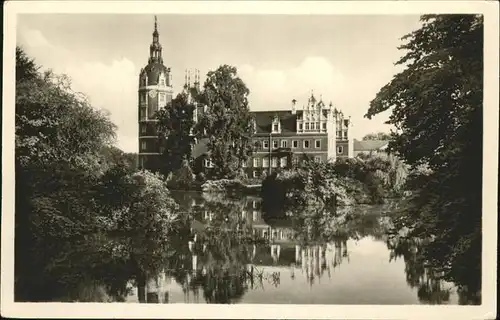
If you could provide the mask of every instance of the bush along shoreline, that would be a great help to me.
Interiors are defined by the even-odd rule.
[[[321,163],[308,162],[299,167],[274,173],[265,178],[262,184],[261,197],[270,206],[323,206],[349,206],[363,204],[380,204],[385,203],[387,199],[402,198],[406,179],[408,172],[406,165],[395,156],[384,154],[378,154],[369,156],[362,156],[358,158],[340,159],[335,162],[325,162]]]

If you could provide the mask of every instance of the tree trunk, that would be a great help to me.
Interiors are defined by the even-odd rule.
[[[138,299],[140,303],[146,303],[146,277],[144,273],[144,272],[141,271],[137,277],[138,298]]]

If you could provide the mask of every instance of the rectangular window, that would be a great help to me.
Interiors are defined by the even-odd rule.
[[[279,125],[275,123],[274,125],[273,123],[273,133],[278,133],[279,131]]]
[[[145,120],[146,118],[146,110],[145,108],[141,108],[140,111],[140,120]]]
[[[141,128],[141,133],[143,134],[147,133],[146,132],[147,127],[144,125],[142,125]]]
[[[286,148],[287,146],[287,140],[281,140],[281,146],[282,148]]]
[[[253,221],[257,221],[258,219],[258,211],[253,211],[252,213],[252,217]]]
[[[253,178],[258,178],[259,176],[259,172],[256,170],[254,170],[253,173]]]
[[[298,141],[297,140],[293,140],[292,143],[293,148],[298,148]]]
[[[308,131],[309,129],[309,123],[305,123],[305,130]]]
[[[262,166],[266,168],[269,167],[269,158],[266,157],[266,158],[261,159],[263,160],[262,163],[263,165]]]
[[[160,86],[165,86],[165,79],[161,78],[163,79],[160,79]]]
[[[321,140],[315,140],[315,148],[321,148]]]
[[[264,149],[268,149],[269,147],[269,141],[268,140],[264,140],[263,143],[263,147]]]
[[[315,129],[319,131],[320,129],[320,123],[318,122],[316,122]]]
[[[317,163],[321,162],[321,157],[319,156],[315,156],[314,159],[315,162]]]
[[[145,141],[142,141],[141,144],[141,150],[145,151],[147,146],[147,145]]]
[[[255,167],[259,167],[259,158],[254,158],[253,161],[253,166]]]
[[[310,144],[309,140],[304,140],[303,145],[304,148],[307,149],[309,148]]]
[[[325,130],[326,130],[326,126],[327,124],[326,123],[322,123],[322,129]]]
[[[302,131],[303,129],[303,124],[301,123],[299,123],[298,127],[299,131]]]
[[[278,142],[279,141],[275,140],[273,142],[273,148],[276,148],[274,149],[278,148]]]
[[[348,137],[348,132],[346,131],[344,131],[344,139],[346,139],[347,141]]]
[[[337,131],[337,139],[342,139],[342,132],[341,131]]]
[[[337,152],[338,154],[342,154],[343,152],[343,147],[342,146],[338,146],[337,148]]]
[[[278,159],[274,157],[273,159],[272,157],[272,167],[276,168],[278,165]]]
[[[252,206],[255,210],[257,207],[257,203],[254,199],[252,202]]]
[[[280,165],[283,169],[284,168],[287,166],[287,159],[286,157],[282,157],[280,160]]]

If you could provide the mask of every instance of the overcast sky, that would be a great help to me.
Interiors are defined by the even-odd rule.
[[[312,90],[326,102],[330,101],[353,120],[352,136],[359,139],[369,132],[390,131],[384,123],[388,115],[384,114],[369,120],[363,118],[370,102],[381,87],[387,83],[400,68],[393,65],[403,54],[396,48],[402,43],[400,37],[420,27],[419,15],[356,16],[352,15],[172,15],[158,15],[160,39],[163,49],[164,62],[173,72],[174,90],[178,93],[184,82],[184,69],[200,69],[202,76],[222,64],[234,65],[250,90],[250,110],[275,110],[289,108],[293,98],[297,99],[299,104],[303,103]],[[137,152],[137,90],[139,70],[147,64],[154,22],[153,15],[97,14],[42,14],[36,15],[18,15],[17,41],[40,65],[71,76],[74,90],[86,93],[95,107],[107,109],[113,122],[118,126],[118,146],[126,152]]]

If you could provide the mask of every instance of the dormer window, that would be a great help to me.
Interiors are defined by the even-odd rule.
[[[273,119],[272,126],[272,133],[280,133],[281,131],[281,124],[278,117],[276,117]]]

